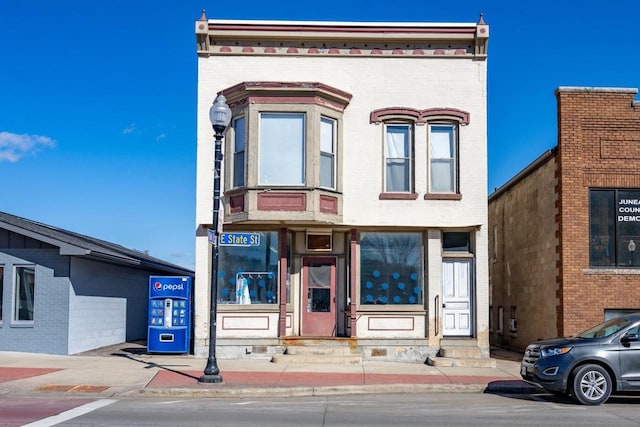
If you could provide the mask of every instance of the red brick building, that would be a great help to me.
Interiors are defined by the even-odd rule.
[[[628,311],[640,311],[640,252],[640,218],[640,102],[636,101],[637,89],[561,87],[556,90],[558,119],[558,146],[545,153],[489,197],[489,226],[493,234],[489,241],[490,254],[491,330],[490,340],[492,344],[520,350],[533,340],[577,333],[603,320]]]

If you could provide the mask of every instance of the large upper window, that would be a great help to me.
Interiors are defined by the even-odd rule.
[[[338,89],[316,82],[245,81],[237,84],[224,91],[228,104],[232,106],[234,120],[230,136],[230,143],[226,145],[227,167],[225,190],[236,196],[246,193],[261,192],[258,198],[247,197],[246,202],[250,204],[257,200],[261,210],[268,209],[262,203],[269,198],[261,193],[266,189],[272,189],[275,195],[279,190],[290,191],[300,194],[318,189],[340,193],[342,189],[341,171],[342,163],[341,155],[342,151],[341,134],[343,114],[352,96]],[[326,205],[326,199],[322,208],[326,212],[336,210]],[[236,212],[243,211],[244,207],[238,205]]]
[[[218,302],[222,304],[276,304],[278,300],[278,240],[278,232],[259,232],[253,234],[258,235],[259,244],[252,246],[220,246],[219,251],[218,296]]]
[[[363,232],[360,236],[360,304],[367,305],[411,305],[422,304],[423,286],[423,274],[422,235],[418,233],[399,233]]]
[[[429,126],[429,148],[430,168],[429,193],[457,193],[457,159],[456,126],[452,125],[433,124]]]
[[[244,116],[234,120],[233,124],[234,134],[235,135],[234,142],[233,165],[233,187],[240,187],[245,185],[245,147],[246,143],[245,120]]]
[[[34,318],[34,313],[35,269],[31,267],[15,267],[15,294],[13,320],[16,321],[33,322]]]
[[[412,192],[412,149],[411,126],[402,124],[387,124],[385,127],[385,145],[384,149],[385,161],[385,192]]]
[[[260,118],[259,153],[259,185],[304,185],[305,179],[305,113],[261,113]]]
[[[590,190],[589,205],[590,229],[589,240],[590,266],[599,267],[609,266],[626,267],[640,267],[640,254],[636,255],[640,250],[640,190],[594,190]]]
[[[320,127],[320,186],[331,189],[335,189],[335,155],[336,149],[335,145],[336,141],[336,121],[326,117],[322,117]]]

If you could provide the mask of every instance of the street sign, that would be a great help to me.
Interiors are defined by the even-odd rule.
[[[221,233],[219,237],[219,245],[222,246],[260,246],[260,233]]]
[[[208,242],[213,245],[217,244],[216,243],[216,234],[214,230],[210,229],[208,231]]]

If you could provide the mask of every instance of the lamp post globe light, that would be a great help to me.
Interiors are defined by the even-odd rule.
[[[226,102],[226,98],[221,94],[216,97],[209,112],[210,120],[215,133],[214,176],[213,201],[213,233],[211,270],[210,299],[209,346],[209,354],[207,364],[204,370],[204,374],[199,378],[199,382],[204,383],[221,383],[223,379],[218,368],[215,354],[216,348],[217,310],[219,235],[223,224],[219,224],[220,198],[221,165],[222,157],[222,139],[231,119],[231,111]]]

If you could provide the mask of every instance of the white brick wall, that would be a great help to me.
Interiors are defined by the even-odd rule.
[[[244,81],[319,82],[349,93],[353,96],[343,115],[343,175],[343,223],[348,226],[416,227],[435,230],[466,227],[477,231],[475,236],[477,312],[476,326],[480,345],[488,351],[487,321],[488,299],[487,256],[487,196],[486,61],[459,57],[379,56],[228,56],[199,57],[198,70],[196,225],[211,224],[212,212],[213,165],[213,134],[207,113],[218,92]],[[370,123],[370,112],[384,107],[407,107],[421,110],[431,108],[454,108],[470,113],[470,124],[460,127],[460,190],[463,198],[459,201],[437,200],[423,200],[427,189],[427,126],[415,126],[415,183],[418,200],[378,200],[382,191],[383,153],[383,126]],[[205,348],[208,319],[209,247],[205,237],[198,237],[196,245],[196,278],[194,289],[196,295],[207,295],[206,299],[196,298],[195,317],[195,346]],[[430,309],[433,305],[433,296],[438,293],[441,285],[440,268],[441,260],[439,252],[429,252],[428,290],[424,297]],[[429,248],[435,250],[441,240],[435,238]],[[433,313],[429,313],[429,329],[433,328]]]
[[[76,296],[71,292],[69,303],[69,355],[84,351],[109,345],[121,343],[126,341],[126,299],[118,298]]]
[[[350,93],[354,96],[344,113],[344,222],[353,225],[415,225],[418,217],[421,223],[437,226],[481,225],[486,223],[487,188],[486,115],[486,62],[456,59],[410,58],[270,57],[241,56],[199,58],[197,181],[197,196],[196,216],[198,224],[211,223],[212,211],[211,197],[213,182],[213,133],[208,116],[208,110],[217,92],[243,81],[318,81]],[[462,201],[456,203],[445,202],[385,201],[377,200],[382,188],[382,127],[369,123],[370,111],[390,106],[402,106],[420,109],[439,107],[452,107],[470,112],[470,124],[460,128],[460,160]],[[416,188],[420,200],[426,191],[426,126],[418,126],[416,130]]]

